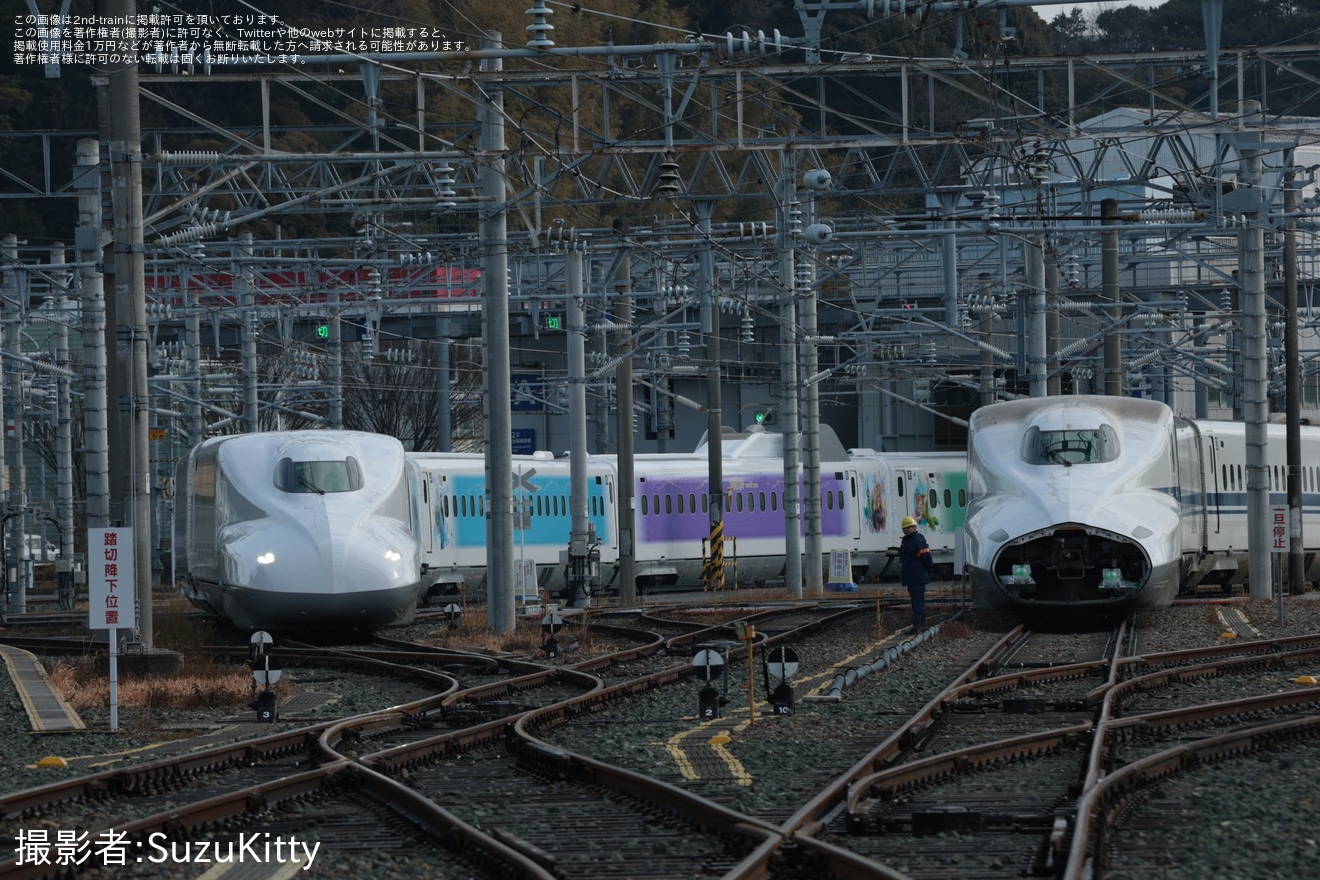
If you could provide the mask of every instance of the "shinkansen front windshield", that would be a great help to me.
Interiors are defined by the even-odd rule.
[[[290,493],[315,493],[320,494],[350,492],[363,488],[363,476],[360,468],[353,456],[342,460],[318,461],[296,461],[286,457],[279,461],[275,474],[275,484],[278,489]]]
[[[1119,455],[1117,432],[1110,426],[1103,424],[1095,428],[1055,430],[1044,430],[1035,426],[1029,428],[1024,437],[1021,455],[1026,463],[1036,465],[1074,465],[1114,461]]]

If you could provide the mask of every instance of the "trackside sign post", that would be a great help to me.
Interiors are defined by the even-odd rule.
[[[108,629],[109,656],[110,730],[117,730],[118,722],[117,661],[117,632],[119,628],[136,629],[135,585],[136,581],[133,553],[133,528],[99,528],[88,530],[88,551],[89,629]]]

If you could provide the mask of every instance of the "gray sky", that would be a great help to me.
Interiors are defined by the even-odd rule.
[[[1066,14],[1075,6],[1081,6],[1084,12],[1097,13],[1105,9],[1134,5],[1148,8],[1161,5],[1166,0],[1123,0],[1119,3],[1114,0],[1100,0],[1100,2],[1054,4],[1034,7],[1038,15],[1047,22],[1061,14]]]

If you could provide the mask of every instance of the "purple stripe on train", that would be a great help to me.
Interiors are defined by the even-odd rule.
[[[708,490],[708,479],[695,477],[650,477],[636,484],[636,521],[639,540],[646,542],[699,541],[709,535],[709,514],[701,509],[702,498]],[[726,536],[742,539],[783,537],[785,517],[782,507],[784,477],[767,473],[726,478],[724,523]],[[847,485],[831,475],[822,475],[822,536],[850,535],[841,501]],[[772,492],[776,497],[773,510],[770,498]]]

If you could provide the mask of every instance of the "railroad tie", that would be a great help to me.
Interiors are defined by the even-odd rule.
[[[85,730],[85,724],[76,712],[52,686],[44,669],[33,653],[22,649],[6,645],[0,645],[0,652],[28,716],[34,732],[64,732]]]

